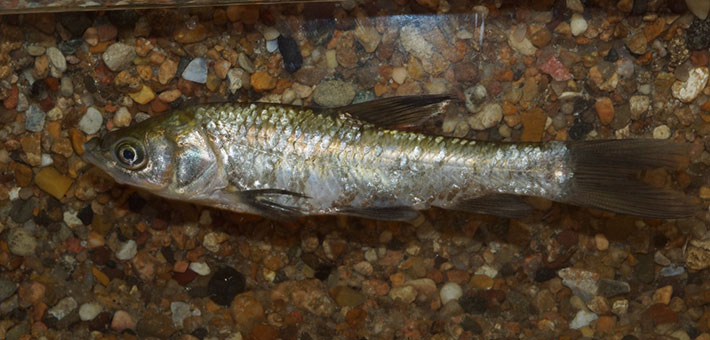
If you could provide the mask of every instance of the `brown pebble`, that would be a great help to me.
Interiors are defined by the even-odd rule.
[[[543,135],[547,117],[541,109],[535,109],[531,111],[522,112],[520,116],[523,127],[523,131],[521,137],[521,142],[537,142],[541,141]]]
[[[251,336],[255,340],[273,340],[277,339],[278,334],[278,330],[275,326],[260,324],[255,326],[252,330]]]
[[[257,91],[263,91],[270,90],[276,88],[277,80],[266,72],[264,71],[258,71],[251,75],[250,82],[253,88]]]
[[[643,313],[644,317],[648,318],[652,321],[655,326],[663,324],[675,323],[678,322],[678,316],[676,312],[670,309],[667,305],[663,304],[653,304]]]
[[[205,26],[201,24],[197,24],[194,28],[189,28],[185,26],[180,27],[175,31],[173,36],[174,40],[180,43],[185,44],[189,44],[198,42],[204,40],[207,36],[207,30]]]
[[[611,123],[614,118],[615,110],[612,102],[610,98],[606,97],[601,97],[596,100],[595,104],[595,108],[599,117],[600,121],[603,125],[607,125]]]

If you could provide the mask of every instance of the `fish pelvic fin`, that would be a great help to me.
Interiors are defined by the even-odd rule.
[[[642,169],[665,168],[676,170],[683,162],[687,163],[688,145],[660,140],[639,139],[637,140],[602,140],[571,142],[568,145],[573,174],[564,202],[584,207],[595,208],[637,217],[666,219],[683,218],[692,216],[696,208],[682,193],[663,188],[657,188],[639,179],[638,175]]]
[[[346,113],[355,118],[385,128],[399,128],[417,126],[436,115],[444,111],[447,104],[452,97],[448,95],[420,95],[418,96],[400,96],[383,98],[333,109],[338,113]]]

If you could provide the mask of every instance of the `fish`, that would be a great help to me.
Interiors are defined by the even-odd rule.
[[[443,111],[452,100],[449,95],[422,95],[383,98],[336,108],[320,108],[267,103],[213,103],[188,106],[91,139],[84,144],[83,159],[106,172],[118,183],[141,188],[161,197],[243,213],[255,214],[278,220],[288,220],[311,215],[343,215],[390,221],[410,221],[419,217],[420,211],[433,207],[512,218],[524,218],[533,210],[524,197],[538,197],[557,202],[645,218],[675,219],[692,216],[695,208],[681,192],[655,187],[640,180],[638,174],[641,170],[662,167],[674,169],[687,157],[687,145],[662,140],[644,139],[531,142],[506,142],[480,141],[425,133],[416,128]]]

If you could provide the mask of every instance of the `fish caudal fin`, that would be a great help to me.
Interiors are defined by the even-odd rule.
[[[623,214],[646,218],[682,218],[692,216],[696,208],[681,193],[666,189],[654,187],[636,178],[642,169],[662,168],[677,169],[678,165],[686,159],[688,150],[687,145],[658,140],[596,140],[596,141],[569,142],[570,158],[574,175],[568,188],[568,194],[564,201],[575,205],[606,210]]]

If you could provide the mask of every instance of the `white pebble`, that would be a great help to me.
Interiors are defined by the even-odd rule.
[[[47,112],[47,119],[51,121],[55,121],[63,118],[63,113],[62,109],[57,106],[54,107]]]
[[[59,301],[55,306],[48,310],[48,314],[52,315],[58,320],[62,319],[77,307],[77,303],[75,299],[71,297],[66,297]]]
[[[457,300],[464,294],[460,285],[454,282],[449,282],[444,284],[440,290],[440,296],[442,305],[446,304],[450,301]]]
[[[94,319],[97,315],[103,311],[102,305],[96,302],[92,302],[88,303],[85,303],[80,306],[79,311],[79,316],[82,321],[89,321]]]
[[[593,320],[599,319],[597,315],[591,312],[585,310],[581,310],[577,312],[577,313],[574,319],[570,323],[569,327],[572,329],[579,329],[590,324]]]
[[[137,252],[137,245],[135,241],[133,240],[129,240],[123,244],[119,250],[116,254],[116,257],[120,260],[129,260],[133,258],[136,254]]]
[[[586,31],[588,27],[588,25],[586,21],[583,16],[576,13],[572,15],[570,25],[571,31],[574,36],[578,36]]]
[[[266,47],[267,51],[271,53],[277,50],[278,48],[278,44],[277,40],[268,40],[266,43]]]
[[[120,107],[113,117],[113,122],[116,127],[125,127],[129,126],[132,118],[130,113],[126,107]]]
[[[406,79],[408,75],[407,70],[403,67],[395,67],[392,72],[392,76],[391,76],[394,81],[399,84],[403,84]]]
[[[53,158],[48,154],[44,153],[42,154],[41,155],[41,161],[40,165],[41,167],[45,167],[53,164]]]
[[[653,130],[653,138],[656,139],[666,139],[670,138],[671,132],[670,128],[666,125],[662,125],[658,126]]]
[[[93,107],[89,107],[87,111],[84,115],[79,122],[79,128],[87,134],[94,134],[98,132],[100,128],[103,121],[103,118],[99,110]]]
[[[191,262],[189,266],[190,269],[199,275],[204,276],[208,276],[211,272],[209,267],[206,263],[202,262]]]

